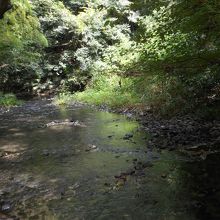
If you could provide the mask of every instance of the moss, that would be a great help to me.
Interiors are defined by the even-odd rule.
[[[47,41],[40,29],[40,25],[37,17],[34,16],[31,10],[31,7],[27,0],[19,1],[14,0],[12,3],[14,8],[5,13],[4,19],[0,19],[0,30],[1,28],[0,36],[0,48],[3,53],[1,51],[0,57],[1,63],[6,63],[11,61],[10,58],[13,59],[20,51],[20,56],[22,56],[22,51],[24,50],[32,52],[32,45],[36,45],[38,47],[43,47],[47,46]],[[9,54],[11,56],[5,56]]]

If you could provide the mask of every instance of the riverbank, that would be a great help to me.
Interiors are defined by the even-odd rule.
[[[3,111],[13,106],[17,106],[22,104],[23,102],[21,100],[17,99],[16,95],[12,94],[13,93],[3,94],[1,91],[0,93],[0,111]]]
[[[142,129],[148,133],[150,137],[147,141],[148,147],[152,148],[161,149],[176,150],[184,152],[190,155],[199,159],[205,159],[208,154],[216,153],[220,151],[220,120],[209,120],[193,115],[183,115],[166,118],[155,114],[149,109],[138,106],[129,107],[125,108],[112,108],[105,105],[96,105],[78,101],[74,100],[73,97],[67,96],[63,96],[62,99],[52,98],[53,102],[56,106],[63,105],[74,105],[87,106],[97,110],[122,114],[127,116],[128,118],[132,118],[138,121],[142,125]],[[10,111],[10,108],[5,106],[0,108],[0,112]],[[23,102],[17,102],[19,105]],[[46,97],[43,99],[47,99]]]
[[[212,153],[219,152],[220,148],[220,121],[207,121],[190,116],[180,117],[174,117],[170,119],[165,119],[157,118],[147,115],[146,115],[139,118],[142,125],[143,123],[144,130],[150,133],[151,137],[148,142],[149,146],[156,147],[161,149],[165,149],[174,150],[176,149],[187,152],[191,155],[200,157],[201,159],[205,159],[208,154]]]
[[[150,137],[147,141],[148,146],[152,148],[175,150],[183,151],[191,156],[196,157],[199,159],[205,159],[208,154],[216,153],[220,151],[220,120],[211,120],[191,114],[175,116],[167,118],[155,114],[149,109],[138,106],[134,106],[129,108],[112,108],[105,105],[96,105],[88,104],[80,102],[81,104],[88,105],[99,110],[123,114],[129,118],[133,118],[138,121],[142,126],[143,130],[149,133]],[[55,104],[60,105],[74,103],[73,98],[67,96],[65,100],[64,98],[60,103],[55,97]]]

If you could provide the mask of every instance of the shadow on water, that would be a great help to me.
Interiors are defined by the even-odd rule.
[[[81,106],[74,106],[61,109],[55,107],[47,101],[32,101],[19,108],[15,108],[8,112],[0,115],[0,150],[1,154],[0,161],[0,205],[2,209],[8,207],[9,216],[15,216],[21,219],[71,220],[76,219],[130,219],[171,220],[220,219],[220,175],[219,171],[220,155],[216,154],[210,155],[203,161],[192,160],[176,152],[149,150],[146,145],[147,135],[140,131],[138,123],[120,115],[97,111]],[[85,126],[60,125],[48,127],[44,126],[54,120],[64,120],[71,119],[71,121],[78,121]],[[132,138],[122,138],[127,134],[133,134]]]

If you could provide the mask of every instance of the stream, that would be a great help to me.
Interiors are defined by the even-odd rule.
[[[0,112],[0,219],[41,220],[150,220],[194,220],[198,219],[211,220],[220,219],[220,154],[216,153],[207,156],[205,160],[195,160],[177,151],[161,150],[149,148],[146,143],[149,135],[141,129],[141,125],[137,121],[129,119],[125,116],[96,110],[79,104],[65,107],[55,107],[50,100],[34,100],[25,102],[22,106],[15,107],[6,112]]]

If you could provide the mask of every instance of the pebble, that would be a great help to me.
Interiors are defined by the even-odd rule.
[[[166,178],[167,176],[167,174],[162,174],[161,176],[162,178]]]
[[[10,204],[8,203],[3,203],[3,205],[1,207],[1,211],[3,212],[7,212],[11,211],[12,208]]]
[[[126,135],[122,138],[125,140],[128,140],[133,137],[133,134],[129,133],[125,134]]]

